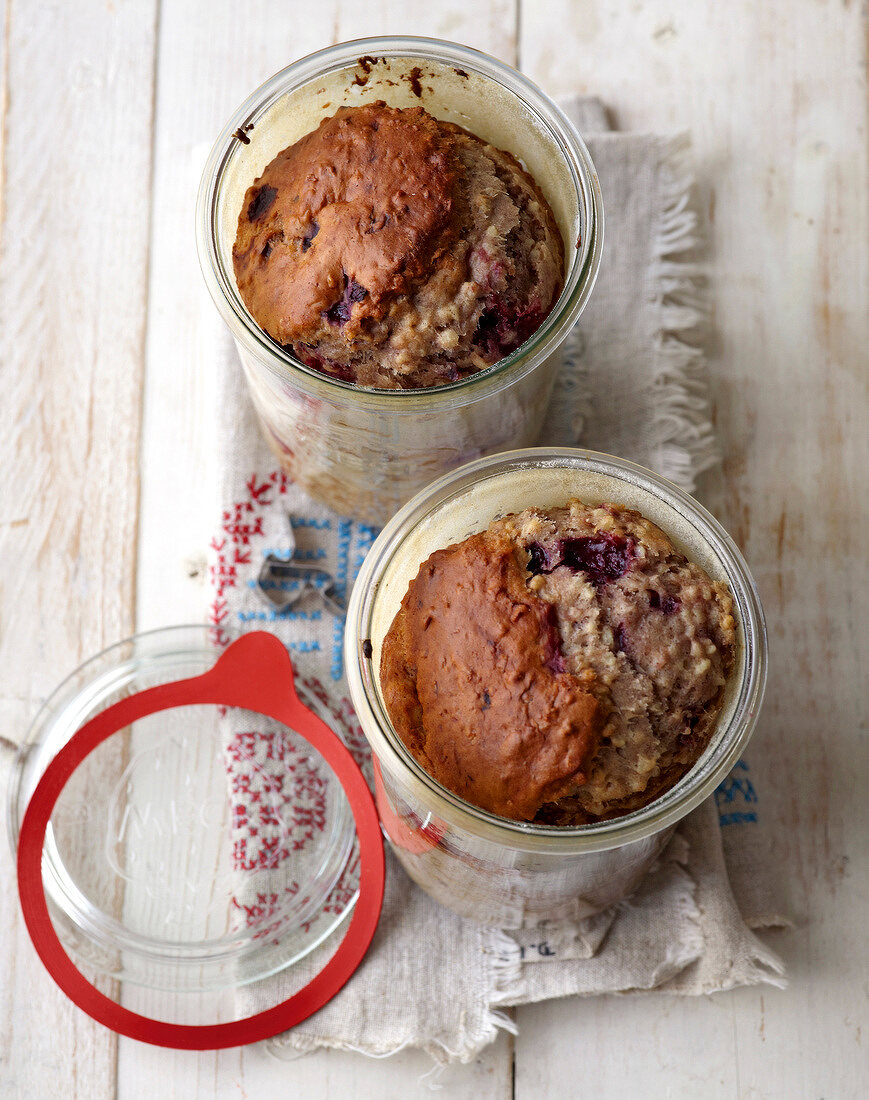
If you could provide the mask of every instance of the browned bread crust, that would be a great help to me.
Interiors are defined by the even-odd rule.
[[[385,302],[408,288],[447,249],[456,229],[451,224],[455,170],[447,135],[421,107],[400,111],[380,103],[342,109],[276,157],[245,196],[233,258],[240,290],[250,311],[280,344],[314,340],[322,325],[322,314],[342,301],[348,287],[358,287],[359,299],[349,292],[348,338],[358,331],[363,318],[382,316]]]
[[[600,724],[598,703],[574,676],[560,669],[556,626],[549,606],[529,592],[509,538],[484,532],[432,555],[412,582],[382,649],[381,678],[386,705],[398,732],[430,774],[449,789],[478,806],[509,819],[532,820],[540,806],[583,783],[586,764],[597,743]]]
[[[396,109],[380,102],[341,109],[273,160],[245,194],[232,258],[239,290],[255,321],[274,339],[309,366],[345,381],[383,388],[420,388],[444,384],[486,367],[518,347],[542,323],[557,298],[562,283],[563,247],[553,216],[535,182],[507,152],[495,149],[461,128],[432,118],[423,108]]]

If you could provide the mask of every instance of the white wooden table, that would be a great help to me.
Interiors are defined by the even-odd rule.
[[[42,698],[84,657],[139,629],[202,618],[205,605],[204,549],[215,522],[212,483],[216,442],[207,418],[203,301],[192,230],[194,154],[254,86],[296,57],[339,40],[377,33],[409,32],[458,39],[517,64],[550,93],[592,92],[604,97],[619,128],[690,129],[711,232],[717,334],[712,367],[717,420],[726,455],[719,508],[755,571],[767,609],[772,647],[772,683],[751,770],[779,832],[778,857],[790,876],[796,926],[774,939],[791,972],[786,992],[764,987],[701,999],[609,998],[549,1003],[517,1011],[518,1039],[505,1036],[472,1065],[451,1067],[444,1082],[455,1097],[859,1097],[869,1091],[869,752],[866,711],[869,418],[869,159],[867,142],[869,15],[860,0],[733,0],[725,5],[683,0],[385,0],[276,3],[265,0],[6,0],[0,67],[0,409],[0,734],[18,740]],[[427,1057],[410,1052],[381,1062],[332,1051],[281,1064],[255,1048],[212,1054],[170,1053],[116,1038],[69,1005],[36,961],[19,916],[6,840],[0,853],[0,1096],[38,1098],[426,1096]]]

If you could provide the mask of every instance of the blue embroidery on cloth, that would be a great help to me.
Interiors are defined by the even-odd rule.
[[[335,594],[342,602],[346,600],[348,585],[349,559],[353,522],[349,519],[343,518],[339,521],[338,535],[337,559],[335,577]],[[331,676],[334,681],[339,681],[343,674],[343,641],[344,619],[335,618],[333,622]]]
[[[328,519],[321,519],[302,517],[295,515],[290,515],[290,521],[292,528],[311,528],[317,530],[327,530],[331,529],[331,521]]]
[[[735,824],[756,823],[759,819],[757,810],[748,808],[740,808],[756,805],[759,801],[757,793],[749,776],[749,767],[746,761],[740,759],[729,774],[715,790],[715,799],[719,814],[719,823],[721,827]]]

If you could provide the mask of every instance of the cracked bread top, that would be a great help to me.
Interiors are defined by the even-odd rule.
[[[560,509],[530,509],[494,522],[486,532],[431,555],[411,584],[382,647],[381,682],[388,713],[405,744],[433,777],[469,801],[502,816],[572,827],[627,813],[657,799],[689,770],[708,744],[721,709],[725,684],[734,664],[735,626],[730,592],[677,551],[664,533],[640,514],[613,504],[587,505],[575,499]]]
[[[444,384],[489,366],[520,345],[544,321],[562,286],[563,246],[551,210],[533,180],[512,157],[454,125],[434,119],[422,107],[399,109],[380,102],[342,109],[277,156],[246,192],[232,256],[239,290],[254,319],[276,341],[314,369],[346,381],[383,388],[418,388]]]

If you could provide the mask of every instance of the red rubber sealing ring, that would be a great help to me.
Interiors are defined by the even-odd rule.
[[[38,955],[57,985],[76,1005],[100,1023],[122,1035],[162,1047],[202,1050],[239,1046],[268,1038],[306,1019],[329,1001],[348,981],[366,953],[379,920],[384,891],[385,871],[383,844],[373,796],[349,751],[331,729],[302,703],[295,691],[291,660],[279,638],[264,632],[252,632],[231,643],[208,673],[146,689],[107,708],[76,732],[48,765],[31,798],[21,826],[17,862],[18,889],[27,929]],[[182,1025],[151,1019],[121,1006],[98,991],[71,962],[52,925],[43,886],[41,864],[46,831],[53,809],[66,783],[88,754],[119,730],[148,715],[179,706],[198,704],[233,706],[255,711],[291,727],[319,751],[340,781],[352,808],[360,850],[360,892],[349,926],[337,952],[309,984],[279,1005],[240,1020],[210,1025]]]
[[[375,786],[375,800],[382,825],[392,843],[413,854],[421,854],[437,846],[440,842],[443,834],[439,828],[431,824],[418,828],[413,827],[393,810],[386,793],[378,760],[374,756],[373,767]]]

